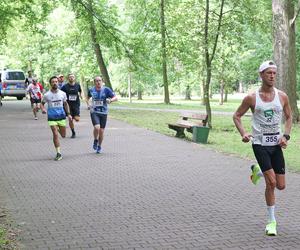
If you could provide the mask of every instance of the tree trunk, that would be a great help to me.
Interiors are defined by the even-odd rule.
[[[129,102],[132,103],[132,97],[131,93],[132,89],[132,82],[131,73],[129,70],[128,75],[128,94]]]
[[[83,95],[82,96],[83,99],[86,99],[87,95],[87,89],[86,82],[83,74],[82,76],[81,74],[80,79],[80,84],[82,91]]]
[[[91,38],[96,56],[98,65],[104,81],[106,86],[107,86],[112,89],[112,85],[111,84],[109,75],[103,58],[101,49],[99,44],[97,41],[97,33],[93,17],[91,13],[89,13],[90,18],[90,26]],[[90,9],[92,9],[92,4],[90,1],[89,4]]]
[[[243,82],[241,81],[239,81],[239,84],[238,93],[244,93]]]
[[[224,82],[225,81],[221,80],[220,87],[220,100],[219,104],[222,105],[223,105],[224,101],[224,85],[225,87]]]
[[[216,30],[216,34],[213,42],[212,43],[212,51],[210,56],[209,51],[209,36],[208,32],[209,26],[209,15],[210,11],[209,6],[210,1],[206,0],[206,10],[204,30],[204,44],[205,54],[206,76],[206,81],[204,85],[204,101],[206,106],[206,110],[208,117],[208,125],[211,129],[212,127],[212,119],[211,108],[210,104],[209,93],[211,79],[211,75],[212,67],[211,69],[212,62],[214,58],[217,46],[219,36],[222,22],[223,14],[224,0],[221,0],[220,12],[218,18],[218,22]]]
[[[285,92],[289,97],[291,107],[293,114],[293,121],[296,122],[300,120],[298,107],[297,107],[296,84],[296,52],[295,29],[295,23],[290,22],[293,20],[295,13],[294,8],[294,4],[292,0],[273,0],[272,4],[273,14],[273,33],[274,59],[278,67],[277,70],[277,87]]]
[[[164,94],[164,100],[165,104],[170,104],[169,92],[168,85],[167,66],[166,44],[166,30],[165,23],[164,8],[165,4],[164,0],[161,0],[160,4],[161,10],[160,16],[161,24],[161,37],[162,55],[162,70],[163,76]]]
[[[185,92],[185,100],[191,100],[191,90],[189,85],[187,85]]]
[[[138,90],[137,95],[138,93],[138,98],[136,99],[141,100],[142,100],[142,91],[140,90]]]
[[[228,92],[227,88],[225,88],[225,92],[224,101],[226,104],[228,101]]]

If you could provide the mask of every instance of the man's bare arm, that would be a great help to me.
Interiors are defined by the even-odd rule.
[[[243,99],[242,103],[236,111],[233,116],[233,120],[237,129],[242,137],[242,141],[245,142],[249,142],[250,140],[251,135],[246,132],[242,124],[241,117],[251,108],[252,102],[252,97],[249,95]]]

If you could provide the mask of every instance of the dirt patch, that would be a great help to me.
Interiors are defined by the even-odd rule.
[[[18,243],[17,239],[18,235],[20,232],[20,230],[13,227],[7,211],[4,208],[0,207],[0,249],[7,250],[18,250],[20,249],[20,245]]]

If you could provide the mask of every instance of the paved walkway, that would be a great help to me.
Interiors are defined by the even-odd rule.
[[[266,212],[264,201],[264,186],[262,182],[256,187],[250,183],[248,175],[250,162],[210,150],[203,146],[136,127],[114,120],[109,120],[103,147],[104,153],[98,156],[91,150],[92,130],[87,110],[82,110],[82,118],[77,127],[78,138],[74,139],[67,138],[62,141],[63,160],[59,162],[53,161],[54,153],[50,130],[45,119],[41,114],[38,121],[33,120],[28,101],[14,102],[5,102],[0,112],[1,163],[0,168],[0,205],[6,207],[17,228],[21,230],[19,237],[23,249],[181,249],[299,249],[300,241],[300,219],[299,206],[300,175],[287,173],[287,191],[277,192],[277,205],[278,237],[268,237],[264,235]]]

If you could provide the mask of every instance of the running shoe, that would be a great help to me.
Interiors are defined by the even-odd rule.
[[[273,222],[269,222],[266,226],[265,231],[266,235],[271,236],[276,236],[277,234],[277,232],[276,228],[277,224],[276,221],[271,221]]]
[[[34,117],[34,120],[38,120],[38,117]]]
[[[98,145],[96,151],[97,154],[100,154],[101,152],[101,147],[102,146]]]
[[[62,155],[59,153],[58,152],[54,160],[57,161],[63,160],[62,159]]]
[[[258,164],[255,164],[251,166],[252,175],[250,177],[251,180],[254,185],[257,185],[261,177],[260,175],[259,177],[259,173],[261,173],[261,170]]]
[[[93,145],[93,149],[96,150],[97,150],[98,140],[94,140]]]

